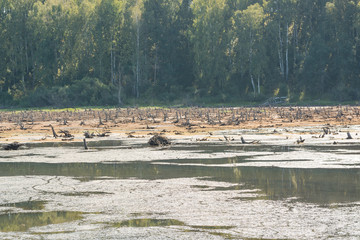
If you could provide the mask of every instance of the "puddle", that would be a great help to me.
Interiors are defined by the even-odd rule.
[[[249,163],[277,163],[298,162],[310,162],[313,160],[306,159],[284,160],[279,160],[275,159],[271,160],[253,160],[254,157],[259,158],[269,155],[265,155],[257,154],[255,155],[248,155],[232,157],[225,158],[205,159],[179,159],[163,160],[155,162],[157,163],[169,163],[173,164],[174,163],[178,164],[205,165],[217,165],[228,164]]]
[[[37,227],[42,226],[53,224],[58,224],[82,219],[83,213],[79,212],[54,211],[52,212],[40,212],[18,213],[12,213],[4,214],[0,215],[0,232],[16,232],[20,231],[21,232],[26,231],[33,227]]]
[[[111,225],[114,227],[134,227],[138,228],[139,227],[155,227],[174,226],[181,226],[186,225],[182,222],[177,220],[171,219],[130,219],[132,220],[127,220]]]
[[[166,148],[150,148],[144,142],[130,145],[128,141],[114,140],[88,141],[89,151],[83,150],[82,142],[40,143],[29,144],[27,149],[16,152],[0,152],[0,177],[1,201],[4,211],[0,212],[0,239],[25,239],[34,236],[55,239],[105,239],[116,239],[120,236],[126,239],[150,238],[155,239],[207,239],[211,238],[240,239],[300,239],[343,238],[354,239],[360,236],[360,172],[359,145],[348,143],[331,144],[334,140],[321,144],[312,144],[314,140],[307,137],[304,145],[298,145],[283,136],[282,146],[267,142],[255,145],[233,142],[229,143],[207,142],[176,143]],[[31,199],[48,200],[20,202],[16,199]],[[95,214],[88,214],[83,219],[84,209]],[[247,140],[256,139],[255,133]],[[81,220],[78,225],[71,222]]]
[[[162,179],[187,178],[207,178],[213,181],[227,182],[241,185],[227,189],[220,188],[214,189],[202,187],[209,191],[232,190],[240,189],[242,184],[245,184],[245,188],[260,189],[271,199],[275,200],[294,197],[306,202],[321,203],[344,202],[359,201],[360,197],[360,169],[300,169],[269,167],[251,167],[247,166],[241,167],[197,166],[152,164],[151,162],[133,162],[131,163],[64,163],[60,164],[40,163],[0,163],[0,176],[52,175],[61,176],[74,177],[83,181],[87,181],[98,180],[102,178],[127,179],[145,179],[149,180]],[[71,195],[84,195],[107,194],[101,191],[100,192],[70,193],[64,193]]]
[[[12,203],[5,204],[1,204],[0,207],[11,207],[20,208],[24,210],[43,210],[47,201],[26,201],[22,202]]]
[[[4,156],[0,156],[0,160],[1,158],[6,159],[14,158],[17,157],[15,158],[22,157],[32,157],[36,156],[35,157],[39,156],[43,156],[43,154],[38,154],[30,153],[28,154],[20,154],[12,155]]]

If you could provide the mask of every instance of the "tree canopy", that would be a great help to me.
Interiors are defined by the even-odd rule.
[[[360,97],[360,1],[324,0],[309,1],[305,0],[170,0],[0,0],[0,107],[17,105],[22,106],[118,105],[135,102],[153,103],[198,102],[204,101],[217,102],[257,101],[274,96],[286,96],[295,101],[319,99],[338,101],[358,101]]]

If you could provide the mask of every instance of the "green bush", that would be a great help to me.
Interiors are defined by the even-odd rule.
[[[90,105],[115,105],[117,101],[116,97],[114,93],[114,89],[110,86],[103,83],[97,78],[90,78],[86,77],[81,80],[75,81],[74,84],[69,87],[68,92],[68,97],[71,101],[77,105],[89,106]]]
[[[116,105],[116,97],[114,94],[114,89],[110,86],[103,83],[97,78],[90,78],[86,77],[81,80],[76,80],[72,85],[60,86],[55,86],[51,88],[40,87],[35,90],[30,94],[22,99],[19,106],[26,107],[43,107],[47,106],[64,107],[81,106],[104,105]]]
[[[336,88],[331,91],[331,100],[340,101],[354,101],[359,100],[360,96],[359,90],[357,90],[357,89],[344,86],[339,86],[341,87]]]
[[[11,95],[7,92],[0,92],[0,108],[1,108],[15,104],[14,103],[14,101]]]

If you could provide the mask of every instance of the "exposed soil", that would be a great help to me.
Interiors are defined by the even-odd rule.
[[[193,135],[202,135],[207,134],[211,136],[213,131],[240,129],[276,128],[297,127],[323,125],[326,132],[326,126],[360,125],[360,107],[348,106],[339,106],[335,107],[269,107],[247,108],[173,108],[167,109],[149,108],[141,109],[135,108],[109,109],[97,110],[89,109],[38,111],[0,112],[0,142],[17,141],[21,142],[72,141],[82,141],[85,133],[90,137],[104,137],[115,134],[130,138],[143,138],[155,134],[179,137]],[[53,127],[58,137],[54,137],[51,127]]]

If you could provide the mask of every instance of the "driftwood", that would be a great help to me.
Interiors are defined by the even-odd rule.
[[[83,141],[84,145],[84,149],[87,150],[88,150],[86,139],[84,137]]]
[[[107,137],[110,135],[108,134],[112,132],[102,132],[104,133],[99,133],[95,136],[100,137]]]
[[[154,146],[163,146],[170,145],[171,143],[168,138],[155,134],[157,135],[155,135],[148,141],[149,145]]]
[[[224,135],[223,138],[224,136],[224,138],[227,142],[232,141],[234,141],[234,138],[230,137],[228,137]]]
[[[70,133],[68,130],[60,130],[59,132],[63,134],[61,137],[68,138],[72,138],[75,137],[71,134]]]
[[[87,138],[102,137],[108,137],[111,132],[107,131],[108,132],[99,133],[95,134],[94,132],[90,133],[91,132],[88,131],[84,132],[84,137]]]
[[[347,138],[345,139],[353,139],[353,138],[349,132],[347,132]]]
[[[323,130],[325,135],[332,133],[331,132],[329,127],[324,127]]]
[[[84,137],[87,138],[92,138],[96,135],[92,132],[91,134],[89,131],[85,131],[87,132],[84,132]]]
[[[304,143],[305,139],[302,139],[301,135],[300,137],[297,141],[296,140],[297,144]]]
[[[14,142],[9,144],[3,145],[3,149],[6,150],[18,150],[20,146],[24,145],[17,142]]]
[[[52,129],[53,137],[55,138],[59,137],[58,136],[55,131],[52,125],[50,125],[51,129]]]
[[[245,140],[241,135],[241,140],[242,144],[259,144],[260,142],[260,140],[254,140],[250,142],[245,141]]]
[[[197,138],[196,141],[200,141],[200,142],[204,141],[208,141],[208,138],[206,137],[203,138],[199,139],[201,138]]]

